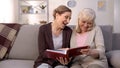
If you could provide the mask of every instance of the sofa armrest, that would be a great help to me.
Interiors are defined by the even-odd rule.
[[[114,51],[110,51],[106,53],[106,54],[108,61],[109,65],[114,68],[120,68],[120,60],[119,62],[120,56],[120,50],[112,50]]]

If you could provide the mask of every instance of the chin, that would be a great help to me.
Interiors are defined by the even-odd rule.
[[[64,28],[61,28],[62,31]]]
[[[62,26],[61,29],[64,29],[65,27],[66,26]]]

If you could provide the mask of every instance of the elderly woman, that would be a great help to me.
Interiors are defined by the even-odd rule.
[[[100,28],[100,27],[95,25],[95,19],[96,17],[95,12],[94,10],[89,8],[86,8],[82,10],[82,12],[81,10],[78,18],[78,22],[77,25],[75,29],[73,29],[73,33],[71,39],[71,48],[85,46],[89,46],[89,48],[87,49],[82,49],[80,52],[83,54],[75,57],[74,58],[72,61],[72,65],[71,68],[108,68],[108,65],[107,60],[105,54],[105,50],[104,41],[101,29]]]
[[[72,12],[71,9],[70,9],[67,7],[63,5],[58,6],[54,11],[53,14],[54,19],[53,22],[49,23],[44,25],[39,28],[39,35],[38,39],[39,43],[38,42],[39,48],[39,55],[36,61],[35,60],[34,68],[66,68],[68,67],[63,65],[67,65],[65,64],[69,62],[67,61],[63,61],[63,58],[62,57],[58,57],[58,60],[52,59],[47,57],[47,55],[45,53],[46,49],[50,49],[55,50],[53,49],[69,48],[70,46],[70,40],[72,32],[72,31],[69,27],[65,26],[70,22]]]

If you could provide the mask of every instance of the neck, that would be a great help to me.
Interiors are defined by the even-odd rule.
[[[62,32],[62,28],[61,30],[57,25],[56,22],[53,22],[52,25],[52,33],[57,36]]]

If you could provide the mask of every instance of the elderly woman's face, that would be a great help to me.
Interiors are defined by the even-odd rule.
[[[79,20],[79,24],[81,31],[82,32],[86,32],[90,30],[93,26],[93,21],[89,21],[82,19],[83,20]]]

